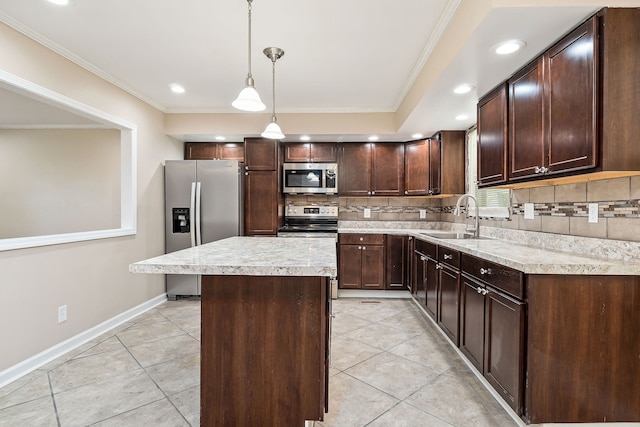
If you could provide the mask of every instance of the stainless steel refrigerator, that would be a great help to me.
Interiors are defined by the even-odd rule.
[[[243,234],[243,165],[237,161],[219,160],[179,160],[165,162],[165,235],[166,253],[172,252],[226,238]],[[200,275],[174,275],[168,274],[166,278],[167,294],[170,299],[186,296],[201,296]]]

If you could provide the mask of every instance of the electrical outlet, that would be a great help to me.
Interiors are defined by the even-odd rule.
[[[61,323],[66,321],[67,319],[67,305],[63,305],[63,306],[58,307],[58,323]]]
[[[371,216],[371,209],[369,208],[365,208],[364,211],[364,218],[370,218]]]
[[[534,204],[532,203],[524,203],[524,219],[534,219]]]
[[[419,212],[419,218],[421,219],[425,219],[426,217],[426,210],[424,209],[420,209]]]
[[[588,222],[591,223],[598,223],[598,203],[589,203],[588,206]]]

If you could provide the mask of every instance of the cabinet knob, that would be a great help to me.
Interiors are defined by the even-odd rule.
[[[438,264],[434,267],[437,269],[442,269],[443,267],[439,264]]]
[[[480,274],[483,275],[491,275],[492,273],[491,267],[486,269],[482,268],[480,270]]]
[[[366,250],[366,247],[364,246],[363,245],[362,250]]]
[[[453,255],[449,254],[444,254],[444,257],[442,257],[446,260],[451,260],[453,257]]]
[[[250,168],[247,166],[245,166],[245,169],[247,170]]]
[[[371,195],[374,195],[375,193],[375,191],[371,191]]]
[[[362,241],[363,241],[363,237],[360,237],[359,240]]]
[[[426,257],[422,256],[420,258],[421,261],[426,261]]]
[[[245,176],[248,176],[248,172],[245,172]]]
[[[478,294],[482,294],[482,289],[481,288],[477,288],[476,290]]]
[[[358,246],[358,249],[361,250],[362,248],[362,246]]]
[[[404,192],[405,195],[408,195],[408,191],[406,189]]]

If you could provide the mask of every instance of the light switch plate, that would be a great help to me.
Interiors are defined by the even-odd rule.
[[[588,222],[591,223],[598,223],[598,203],[589,203],[588,206]]]
[[[524,203],[524,219],[534,219],[534,204],[532,203]]]
[[[364,218],[370,218],[371,216],[371,209],[369,208],[365,208],[364,211]]]
[[[419,218],[421,219],[425,219],[426,217],[426,210],[424,209],[420,209],[419,212]]]

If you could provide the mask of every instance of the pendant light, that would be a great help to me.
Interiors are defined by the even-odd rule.
[[[261,135],[265,138],[272,139],[282,139],[286,136],[282,132],[277,122],[275,111],[275,62],[284,55],[284,51],[282,49],[275,47],[268,47],[263,50],[263,52],[272,62],[272,86],[273,90],[272,97],[273,105],[271,121],[264,130]]]
[[[251,71],[251,11],[252,9],[251,4],[253,0],[247,0],[248,6],[248,74],[246,80],[246,86],[240,93],[236,99],[232,102],[232,106],[240,110],[253,112],[266,110],[266,105],[261,100],[259,95],[254,86],[254,80]]]

